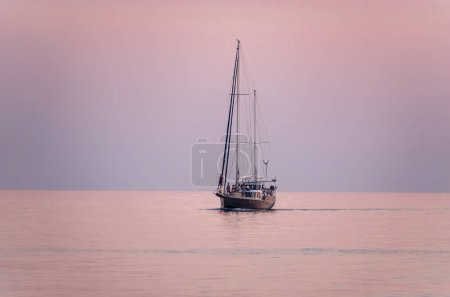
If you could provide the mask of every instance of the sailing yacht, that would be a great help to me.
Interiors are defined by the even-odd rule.
[[[267,174],[268,161],[262,160],[265,167],[265,176],[258,176],[258,170],[259,166],[257,146],[257,107],[256,91],[254,90],[252,96],[253,102],[253,134],[251,154],[251,173],[243,176],[240,175],[240,170],[243,165],[240,159],[244,153],[240,147],[243,136],[240,133],[240,96],[248,96],[251,94],[240,94],[240,70],[241,56],[240,41],[238,40],[237,45],[228,113],[227,127],[221,171],[218,186],[214,193],[220,200],[222,208],[260,209],[265,210],[270,209],[275,205],[276,199],[276,178],[272,179],[268,179]],[[232,175],[232,169],[234,169],[234,181]],[[232,132],[234,127],[235,124],[235,133]],[[263,142],[260,140],[259,145]]]

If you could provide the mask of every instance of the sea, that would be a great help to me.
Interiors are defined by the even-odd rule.
[[[219,201],[211,192],[50,191],[0,191],[0,297],[67,297],[94,296],[99,297],[132,296],[303,296],[326,297],[330,296],[363,297],[439,297],[450,296],[450,194],[406,193],[278,193],[275,208],[269,211],[221,210]]]

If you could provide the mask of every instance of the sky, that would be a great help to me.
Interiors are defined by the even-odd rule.
[[[270,156],[271,174],[277,176],[279,191],[400,192],[450,192],[450,2],[441,0],[315,1],[91,1],[84,3],[70,1],[1,1],[0,9],[0,189],[115,190],[205,190],[192,185],[191,151],[200,138],[215,144],[225,131],[230,87],[237,39],[241,40],[248,70],[257,90],[271,144]]]

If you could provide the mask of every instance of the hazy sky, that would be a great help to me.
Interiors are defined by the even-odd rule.
[[[242,41],[248,68],[258,91],[271,141],[271,171],[278,176],[280,191],[417,191],[450,192],[450,0],[312,1],[81,1],[1,1],[0,6],[0,189],[191,189],[191,146],[201,137],[215,142],[225,131],[228,97],[237,37]]]

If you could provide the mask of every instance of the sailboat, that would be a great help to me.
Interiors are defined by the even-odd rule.
[[[227,127],[223,154],[221,171],[217,188],[213,193],[220,198],[221,207],[225,209],[229,208],[256,209],[266,210],[270,209],[275,205],[277,188],[276,179],[268,179],[267,175],[268,161],[262,160],[265,167],[265,176],[258,176],[259,163],[257,153],[257,105],[256,90],[253,91],[253,124],[252,126],[253,134],[251,154],[251,165],[252,169],[250,174],[240,176],[240,170],[243,165],[240,159],[244,153],[240,147],[243,136],[240,133],[240,96],[247,96],[250,94],[240,94],[240,76],[241,50],[240,41],[237,39],[237,45],[228,113]],[[234,176],[233,180],[232,173],[233,165],[235,165]],[[236,132],[232,133],[234,126],[235,125]]]

